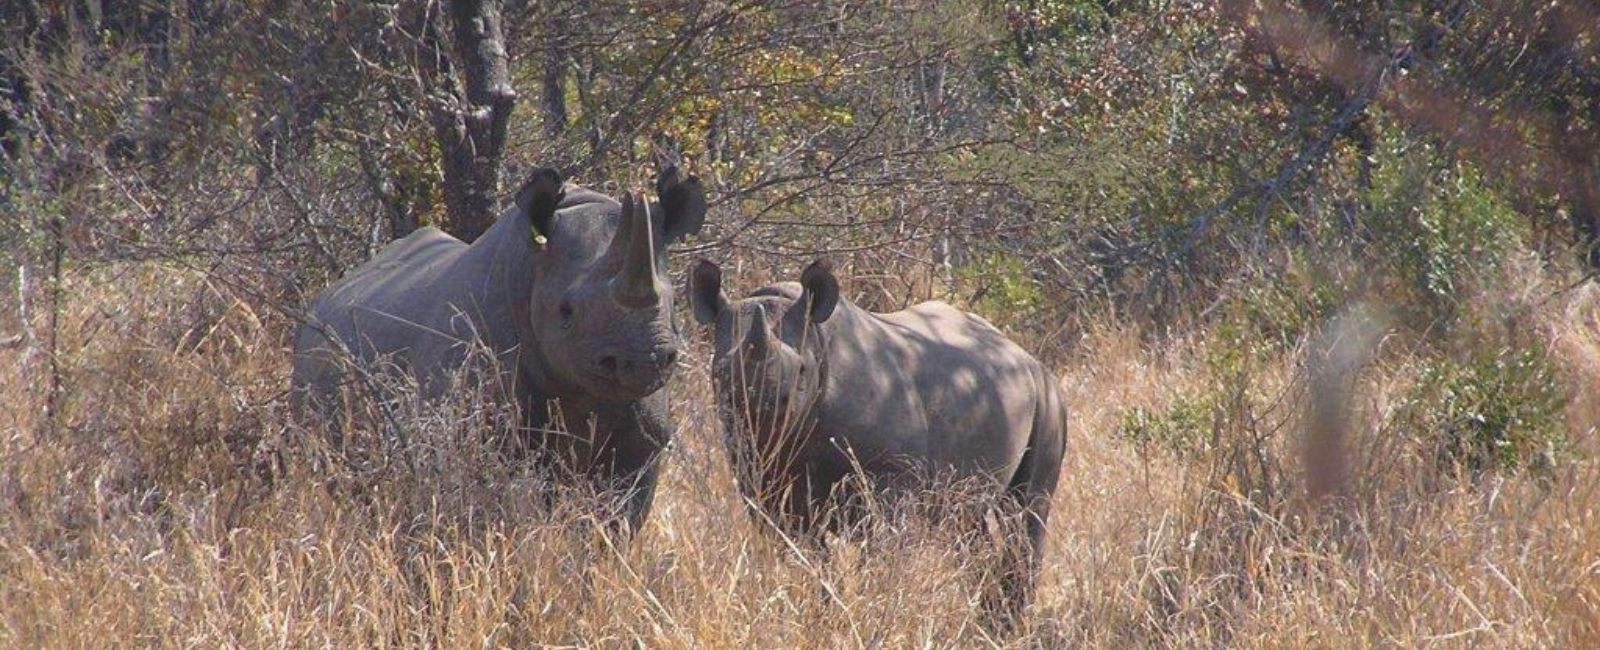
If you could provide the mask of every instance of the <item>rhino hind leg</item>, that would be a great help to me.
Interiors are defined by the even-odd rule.
[[[985,609],[989,620],[1005,630],[1014,629],[1030,601],[1035,580],[1042,564],[1052,497],[1057,485],[1065,446],[1065,412],[1054,390],[1048,390],[1027,447],[1016,471],[1007,485],[1003,504],[1007,512],[1021,516],[1021,530],[1008,530],[1001,554],[998,581],[986,592]]]
[[[994,511],[999,521],[980,521],[980,529],[998,522],[1001,548],[995,549],[982,593],[981,604],[984,624],[998,632],[1013,632],[1031,598],[1033,582],[1040,566],[1050,505],[1047,493],[1042,497],[1030,480],[1037,456],[1030,447]]]

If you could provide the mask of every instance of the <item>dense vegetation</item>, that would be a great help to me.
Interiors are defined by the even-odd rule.
[[[1584,0],[1498,0],[558,1],[20,0],[0,7],[0,278],[8,284],[0,323],[0,646],[639,647],[1196,647],[1588,647],[1600,645],[1600,466],[1595,461],[1600,389],[1600,13]],[[870,542],[839,540],[826,563],[772,543],[742,511],[716,440],[700,333],[679,376],[681,433],[652,522],[629,546],[576,539],[577,502],[551,513],[528,478],[469,436],[488,403],[407,406],[412,448],[391,450],[395,463],[354,466],[284,417],[289,334],[305,298],[394,238],[430,223],[470,238],[536,164],[556,165],[583,184],[644,187],[660,159],[678,159],[711,185],[708,228],[673,257],[678,275],[696,255],[717,258],[740,288],[787,277],[821,254],[833,259],[852,298],[877,309],[938,297],[987,316],[1056,368],[1075,413],[1042,592],[1023,630],[999,639],[975,623],[972,573],[941,528],[905,521]]]

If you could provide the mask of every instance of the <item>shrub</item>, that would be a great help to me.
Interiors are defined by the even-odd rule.
[[[1293,254],[1281,269],[1248,278],[1222,307],[1217,330],[1221,340],[1232,346],[1248,346],[1252,355],[1264,358],[1291,347],[1320,323],[1331,317],[1348,298],[1350,292],[1337,277],[1317,267],[1321,262],[1307,260],[1303,254]]]
[[[1171,454],[1182,456],[1194,456],[1209,448],[1217,399],[1208,394],[1179,396],[1163,411],[1136,407],[1126,412],[1115,431],[1117,438],[1142,447],[1154,447]]]
[[[1410,286],[1431,316],[1450,313],[1463,288],[1499,270],[1509,251],[1515,250],[1526,237],[1525,219],[1485,184],[1479,172],[1467,163],[1446,164],[1439,156],[1404,152],[1409,147],[1402,136],[1391,133],[1380,150],[1364,220],[1374,239],[1380,269]]]
[[[1039,308],[1044,302],[1043,292],[1021,257],[995,251],[981,256],[972,262],[957,267],[954,272],[958,283],[969,290],[969,303],[976,311],[999,322],[1015,322]]]
[[[1426,435],[1436,434],[1440,461],[1444,466],[1479,473],[1488,469],[1547,468],[1570,446],[1562,421],[1567,401],[1542,345],[1535,344],[1523,347],[1506,347],[1493,354],[1478,353],[1464,361],[1446,358],[1427,363],[1407,402],[1419,431]]]

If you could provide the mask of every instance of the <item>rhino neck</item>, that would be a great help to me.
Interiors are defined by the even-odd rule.
[[[461,262],[471,268],[469,276],[476,279],[468,289],[476,303],[485,306],[481,335],[501,359],[507,372],[514,372],[520,390],[531,390],[542,396],[558,396],[557,386],[543,370],[547,365],[538,344],[530,313],[530,303],[534,286],[539,280],[533,260],[531,223],[519,209],[514,207],[505,211],[487,231],[470,245]]]
[[[900,382],[910,372],[896,333],[874,314],[841,298],[833,314],[822,326],[819,341],[824,346],[825,360],[821,363],[825,374],[822,393],[815,411],[819,421],[830,428],[829,435],[878,429],[884,422],[894,422],[905,417],[906,386]]]
[[[841,396],[847,399],[858,386],[862,374],[870,368],[860,367],[860,360],[854,360],[863,351],[869,350],[873,347],[870,315],[846,299],[841,298],[832,315],[827,321],[817,326],[818,336],[815,343],[822,381],[822,389],[818,404],[826,404]]]

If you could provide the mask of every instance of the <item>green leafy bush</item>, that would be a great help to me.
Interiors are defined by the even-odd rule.
[[[1385,270],[1415,289],[1423,304],[1433,308],[1434,314],[1448,313],[1466,285],[1485,277],[1499,269],[1507,254],[1525,240],[1526,220],[1484,183],[1479,172],[1467,163],[1446,164],[1425,145],[1420,152],[1410,150],[1419,146],[1392,132],[1382,146],[1373,174],[1373,188],[1367,198],[1366,224],[1372,235]]]
[[[1348,298],[1349,290],[1336,278],[1318,268],[1318,263],[1305,260],[1303,254],[1292,254],[1281,269],[1253,277],[1243,283],[1223,307],[1217,333],[1226,341],[1233,341],[1235,345],[1249,345],[1256,356],[1268,355],[1291,347],[1302,337],[1334,314]]]
[[[1192,456],[1208,448],[1210,441],[1217,401],[1210,395],[1179,396],[1163,411],[1136,407],[1126,412],[1114,433],[1117,438],[1142,447],[1153,447],[1174,455]]]
[[[1437,436],[1441,464],[1475,473],[1490,469],[1546,468],[1570,446],[1562,421],[1567,400],[1542,345],[1504,348],[1494,354],[1479,353],[1464,361],[1442,358],[1426,365],[1408,400],[1418,432]]]
[[[1044,298],[1042,291],[1022,258],[998,252],[983,254],[971,263],[960,265],[954,270],[957,281],[968,293],[971,306],[977,311],[998,322],[1013,322],[1040,307]]]

